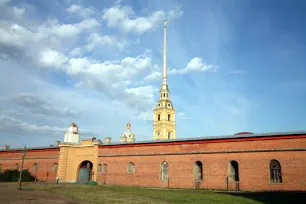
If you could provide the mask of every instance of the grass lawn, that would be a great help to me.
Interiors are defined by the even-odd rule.
[[[241,192],[243,193],[230,193],[224,192],[224,193],[213,191],[201,190],[171,189],[155,189],[135,187],[102,186],[94,186],[75,184],[62,184],[60,185],[42,185],[34,186],[32,190],[41,190],[57,194],[60,194],[78,200],[82,200],[91,203],[103,203],[107,204],[111,203],[134,204],[146,203],[159,204],[168,203],[209,204],[256,204],[265,203],[270,204],[274,203],[278,204],[285,203],[306,203],[306,193],[271,192],[259,193]]]

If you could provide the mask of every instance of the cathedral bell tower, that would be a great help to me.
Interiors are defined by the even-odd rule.
[[[172,103],[170,99],[170,93],[169,88],[167,82],[167,66],[166,35],[166,31],[167,21],[164,21],[164,40],[163,61],[162,80],[162,84],[160,90],[160,98],[156,105],[155,109],[153,111],[154,115],[153,124],[153,140],[157,140],[176,139],[176,129],[175,110]]]

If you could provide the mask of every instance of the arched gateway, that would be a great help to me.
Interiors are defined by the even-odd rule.
[[[92,170],[93,166],[92,162],[88,161],[87,159],[86,161],[84,161],[79,165],[78,178],[78,183],[87,183],[91,180],[92,174]]]

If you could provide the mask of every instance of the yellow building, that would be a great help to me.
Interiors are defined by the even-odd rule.
[[[167,58],[166,33],[166,29],[167,21],[165,21],[164,24],[164,46],[163,61],[162,80],[162,84],[160,90],[160,98],[156,105],[155,109],[153,110],[154,114],[153,125],[153,139],[155,140],[176,139],[176,127],[175,110],[172,103],[170,99],[170,93],[169,88],[167,82]]]

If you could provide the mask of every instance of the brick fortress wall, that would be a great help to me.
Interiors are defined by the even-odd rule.
[[[49,181],[56,182],[56,174],[57,174],[56,170],[52,168],[54,164],[58,164],[59,152],[59,148],[50,148],[46,149],[38,149],[28,150],[25,157],[23,169],[28,169],[32,175],[37,177],[38,181]],[[19,166],[19,170],[21,170],[22,156],[22,150],[9,150],[5,151],[0,151],[0,163],[2,166],[2,171],[9,169],[16,169],[16,164],[20,165]],[[34,171],[33,167],[35,163],[39,165],[36,172]]]
[[[215,189],[226,189],[227,185],[226,178],[229,174],[229,163],[232,159],[239,163],[240,190],[306,190],[306,151],[301,149],[306,148],[306,135],[300,135],[298,136],[287,136],[256,138],[238,139],[193,141],[160,143],[115,145],[102,145],[99,149],[99,164],[107,164],[107,172],[97,172],[97,180],[99,184],[148,186],[155,187],[186,188],[195,188],[195,184],[193,181],[193,169],[196,161],[201,161],[203,165],[203,181],[200,185],[200,188]],[[281,165],[283,182],[280,184],[272,184],[270,181],[270,175],[269,164],[272,159],[278,160]],[[167,182],[161,181],[161,161],[167,161],[169,168],[169,178]],[[127,173],[127,167],[129,162],[135,163],[135,173]],[[231,189],[235,188],[235,184],[230,182],[228,185]]]

